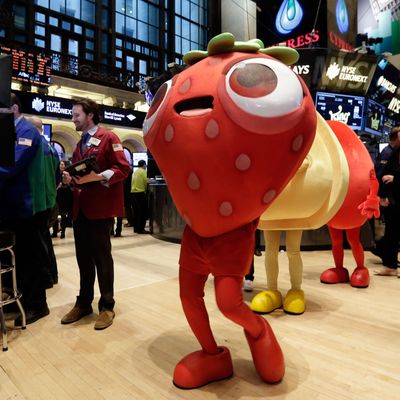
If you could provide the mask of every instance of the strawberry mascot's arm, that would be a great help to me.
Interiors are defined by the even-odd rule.
[[[232,376],[233,371],[230,353],[226,347],[218,346],[211,329],[204,299],[204,287],[209,275],[213,274],[217,305],[224,316],[243,327],[257,372],[264,381],[271,383],[279,381],[283,378],[285,367],[282,351],[270,326],[264,318],[253,313],[243,301],[242,294],[243,277],[249,269],[254,247],[255,232],[259,217],[283,189],[301,165],[313,142],[316,126],[316,113],[310,93],[302,80],[287,65],[297,62],[298,54],[294,49],[276,47],[266,48],[258,38],[247,42],[236,42],[232,34],[224,33],[210,40],[206,51],[192,51],[184,56],[184,62],[190,66],[160,86],[152,102],[143,126],[144,140],[156,160],[165,179],[176,207],[186,222],[181,245],[179,280],[181,301],[186,318],[202,349],[186,356],[175,367],[173,383],[180,388],[191,389]]]
[[[359,288],[365,288],[369,286],[369,270],[364,266],[364,251],[360,239],[360,229],[367,219],[379,215],[379,197],[377,196],[379,184],[376,178],[371,157],[358,136],[346,125],[337,121],[327,121],[337,137],[344,151],[349,166],[350,176],[348,192],[339,211],[328,223],[332,244],[332,250],[335,266],[324,271],[320,277],[321,282],[330,284],[350,282],[351,286]],[[343,232],[344,230],[357,266],[351,276],[343,264],[344,255],[343,246]]]

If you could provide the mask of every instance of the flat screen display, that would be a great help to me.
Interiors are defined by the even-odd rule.
[[[322,92],[316,92],[315,107],[325,120],[331,120],[340,121],[348,125],[352,130],[359,130],[362,126],[364,106],[365,100],[363,96],[346,95],[334,93]]]
[[[147,166],[148,162],[148,157],[147,152],[134,152],[133,154],[132,152],[133,169],[134,173],[138,168],[138,164],[140,160],[144,160],[146,163]]]
[[[396,126],[397,126],[397,124],[395,120],[387,116],[385,116],[384,119],[383,127],[383,131],[385,135],[389,135],[392,128]]]
[[[0,108],[7,108],[10,106],[11,88],[12,75],[11,72],[11,64],[12,58],[8,55],[0,55],[0,78],[1,76],[0,85]]]
[[[384,132],[384,127],[385,107],[378,103],[368,98],[366,109],[364,131],[374,135],[382,136]]]
[[[48,143],[50,143],[52,138],[52,125],[50,124],[43,124],[43,135],[46,139]]]

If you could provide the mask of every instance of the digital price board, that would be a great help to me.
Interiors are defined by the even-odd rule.
[[[0,46],[0,54],[8,54],[12,56],[12,75],[14,79],[24,82],[33,83],[39,85],[47,86],[50,84],[51,68],[51,58],[41,55],[14,49],[4,46]]]

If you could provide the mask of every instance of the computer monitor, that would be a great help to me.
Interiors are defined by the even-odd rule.
[[[384,125],[385,111],[385,107],[378,103],[370,99],[368,99],[367,103],[365,119],[364,124],[364,131],[374,135],[381,136],[384,134]]]
[[[134,152],[133,154],[132,152],[133,169],[134,173],[138,168],[138,163],[140,160],[144,160],[146,163],[147,166],[148,162],[148,156],[146,152]]]
[[[0,124],[1,128],[0,135],[0,166],[7,167],[12,167],[15,163],[15,144],[16,138],[14,122],[14,114],[10,112],[6,113],[0,113]]]
[[[12,71],[12,58],[10,55],[2,54],[0,56],[0,108],[9,108],[10,106],[11,89]]]
[[[334,120],[343,122],[349,126],[352,130],[360,130],[362,126],[364,106],[365,100],[363,96],[347,95],[335,93],[321,92],[316,92],[315,107],[325,120]]]

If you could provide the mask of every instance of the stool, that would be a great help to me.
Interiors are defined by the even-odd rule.
[[[26,318],[24,310],[20,301],[21,294],[17,288],[16,276],[15,261],[15,255],[12,248],[15,244],[15,236],[14,232],[2,230],[0,230],[0,252],[7,251],[11,254],[11,261],[10,265],[3,265],[0,259],[0,292],[1,296],[0,301],[0,320],[3,342],[2,347],[3,351],[8,351],[7,340],[7,329],[3,309],[5,305],[16,302],[21,313],[22,317],[22,329],[26,329]],[[2,275],[6,273],[12,273],[12,292],[10,293],[8,298],[3,297]]]

